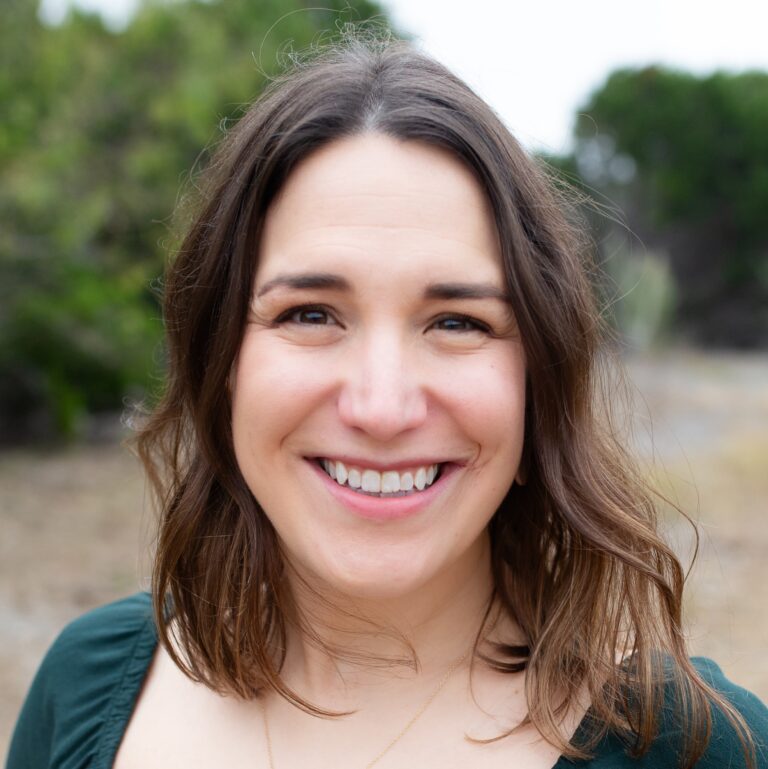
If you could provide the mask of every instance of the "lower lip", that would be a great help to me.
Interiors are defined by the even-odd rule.
[[[359,493],[346,486],[341,486],[334,480],[313,460],[307,460],[310,465],[328,490],[344,507],[357,516],[372,520],[385,521],[401,519],[417,515],[430,505],[442,492],[448,479],[459,466],[448,462],[442,466],[440,475],[434,483],[422,491],[415,491],[407,496],[393,497],[380,497]]]

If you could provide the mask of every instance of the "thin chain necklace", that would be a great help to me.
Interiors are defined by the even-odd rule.
[[[364,769],[370,769],[382,759],[401,739],[414,725],[436,698],[447,683],[453,673],[467,658],[469,650],[451,664],[436,688],[412,717],[392,740],[370,761],[365,765]],[[275,769],[273,757],[272,745],[266,706],[262,699],[261,706],[268,757],[269,769]]]

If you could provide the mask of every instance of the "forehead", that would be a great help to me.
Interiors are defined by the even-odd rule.
[[[379,134],[367,134],[338,140],[310,155],[294,170],[267,213],[260,250],[259,279],[266,279],[292,265],[315,268],[332,259],[363,266],[372,262],[428,269],[461,269],[462,273],[482,272],[483,278],[502,278],[498,238],[486,195],[471,171],[459,160],[444,150],[420,142],[399,140]]]

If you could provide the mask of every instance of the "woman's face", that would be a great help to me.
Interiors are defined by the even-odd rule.
[[[309,580],[352,596],[393,598],[475,565],[484,549],[484,528],[513,482],[521,458],[525,404],[525,359],[505,290],[496,231],[482,189],[471,173],[447,152],[416,142],[403,142],[375,133],[335,141],[311,155],[294,171],[266,216],[249,320],[233,374],[232,412],[235,453],[243,476],[277,531],[287,558]]]

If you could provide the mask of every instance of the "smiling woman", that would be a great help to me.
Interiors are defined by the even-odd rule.
[[[681,624],[682,567],[656,532],[653,499],[610,426],[610,400],[601,390],[601,325],[587,276],[592,269],[553,186],[480,99],[443,67],[403,43],[351,39],[287,73],[254,105],[225,140],[207,176],[201,208],[167,275],[165,305],[169,358],[167,394],[138,436],[139,449],[155,486],[162,514],[152,594],[105,607],[73,623],[50,650],[24,707],[11,750],[9,767],[372,767],[592,767],[765,766],[766,710],[753,696],[728,682],[713,662],[688,660]]]
[[[277,532],[283,553],[296,571],[319,589],[333,588],[337,597],[404,597],[430,586],[439,604],[455,593],[457,574],[465,581],[482,561],[483,531],[512,483],[522,454],[525,407],[525,366],[523,350],[506,292],[497,236],[481,185],[463,164],[441,149],[372,132],[335,141],[312,154],[296,168],[265,216],[252,305],[232,377],[232,424],[235,455],[243,477]],[[487,575],[482,575],[480,602],[487,600]]]

